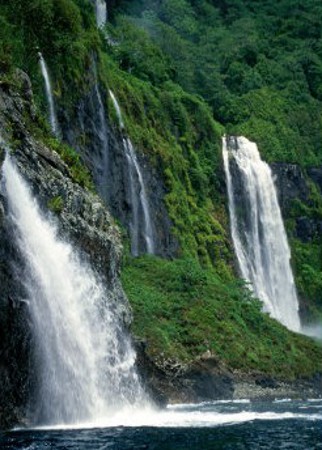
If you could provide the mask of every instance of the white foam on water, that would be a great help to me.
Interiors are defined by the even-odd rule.
[[[165,411],[155,411],[148,409],[127,414],[123,411],[119,414],[116,413],[113,417],[103,418],[97,421],[76,424],[67,426],[63,424],[52,427],[39,427],[36,429],[57,429],[61,430],[74,429],[88,429],[99,428],[122,427],[151,427],[162,428],[211,427],[249,422],[260,420],[261,421],[270,421],[294,419],[311,420],[322,420],[322,414],[316,414],[312,415],[289,412],[275,413],[277,412],[260,412],[244,411],[233,413],[223,413],[211,411],[203,411],[199,410],[184,412],[186,411],[163,410]]]

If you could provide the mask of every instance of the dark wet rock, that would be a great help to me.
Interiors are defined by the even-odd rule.
[[[141,342],[137,344],[138,366],[148,388],[150,394],[161,406],[166,403],[196,403],[204,401],[235,399],[248,399],[252,401],[288,398],[299,399],[322,397],[322,376],[318,374],[307,379],[300,379],[293,381],[286,381],[281,378],[269,376],[265,373],[255,372],[246,373],[237,370],[233,371],[227,369],[224,364],[209,352],[189,363],[183,364],[173,361],[161,361],[159,356],[152,357],[147,354],[147,346]]]
[[[169,360],[163,361],[158,357],[154,359],[148,355],[146,345],[141,342],[137,344],[138,366],[141,375],[149,392],[152,396],[159,404],[172,403],[194,403],[213,400],[232,398],[234,389],[233,384],[233,379],[230,372],[222,365],[219,360],[211,355],[205,355],[190,363],[184,364]]]
[[[288,218],[295,202],[299,200],[308,207],[312,207],[312,201],[310,197],[310,191],[309,178],[322,190],[322,168],[308,168],[307,173],[296,164],[280,163],[273,163],[271,166],[274,177],[278,195],[279,201],[284,218]],[[309,217],[302,214],[294,217],[294,212],[291,213],[295,220],[295,225],[294,236],[304,242],[309,242],[313,240],[321,238],[322,234],[322,222],[321,218],[315,216]]]
[[[309,200],[309,188],[303,172],[299,166],[295,164],[283,163],[272,163],[271,167],[274,177],[275,184],[278,192],[279,203],[284,214],[288,213],[294,199],[298,199],[305,203]]]
[[[236,372],[233,376],[234,378],[234,390],[233,399],[248,399],[252,401],[283,399],[297,399],[322,398],[322,380],[320,374],[307,379],[299,379],[292,382],[283,380],[281,379],[268,377],[262,374],[244,374]]]
[[[92,173],[97,190],[114,217],[118,219],[124,228],[129,232],[132,214],[131,207],[131,195],[129,185],[129,168],[123,144],[124,132],[116,125],[106,121],[102,130],[102,115],[100,110],[103,106],[106,119],[108,115],[107,92],[98,85],[95,70],[95,64],[93,59],[93,69],[89,72],[87,82],[89,87],[87,92],[80,98],[74,108],[68,111],[61,109],[59,113],[59,120],[62,131],[63,139],[76,149],[82,157]],[[138,160],[141,168],[148,199],[155,239],[156,254],[165,257],[175,256],[178,252],[178,242],[171,232],[172,224],[163,200],[167,192],[161,176],[157,168],[152,166],[146,156],[136,148]],[[143,224],[143,211],[140,211],[141,219]],[[141,252],[144,247],[142,238],[141,240]]]
[[[307,170],[308,175],[311,179],[319,188],[322,194],[322,166],[319,167],[312,167]]]
[[[298,217],[296,220],[296,228],[295,232],[296,236],[303,242],[309,242],[318,238],[322,236],[322,220],[309,218],[304,216],[305,217]]]

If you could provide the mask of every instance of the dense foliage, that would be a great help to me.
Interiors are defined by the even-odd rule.
[[[215,118],[229,129],[244,134],[258,142],[262,152],[268,160],[281,160],[298,162],[304,165],[315,164],[322,161],[322,155],[320,142],[322,129],[321,115],[322,97],[322,4],[317,0],[302,1],[296,0],[284,0],[277,2],[270,0],[199,0],[131,1],[118,1],[121,13],[126,15],[116,16],[116,35],[119,42],[118,55],[121,66],[140,77],[145,76],[153,82],[161,82],[169,77],[180,84],[185,90],[199,94],[211,105]],[[142,29],[147,33],[145,40]],[[159,64],[152,64],[157,59]]]
[[[289,380],[300,376],[309,376],[322,369],[321,357],[322,349],[314,345],[310,339],[290,332],[284,327],[261,312],[261,303],[250,296],[249,291],[240,282],[232,281],[223,285],[222,280],[211,270],[203,270],[194,260],[188,259],[171,262],[149,257],[145,257],[133,261],[132,265],[124,268],[122,280],[134,309],[136,319],[134,323],[134,332],[147,340],[150,355],[162,361],[190,361],[197,356],[208,352],[226,363],[228,367],[245,371],[257,370]]]

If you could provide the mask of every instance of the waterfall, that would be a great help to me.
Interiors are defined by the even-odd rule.
[[[46,96],[49,110],[49,119],[51,127],[52,133],[57,137],[59,137],[59,130],[58,123],[56,115],[55,107],[49,75],[46,63],[41,53],[39,51],[38,56],[39,54],[39,59],[42,75],[44,79],[45,85]]]
[[[144,245],[144,251],[150,254],[155,254],[155,246],[153,228],[149,205],[147,194],[141,168],[131,140],[126,136],[123,140],[123,145],[127,161],[129,181],[129,187],[131,203],[132,217],[130,226],[131,238],[131,251],[134,256],[138,256],[140,253],[140,243],[143,238]],[[124,124],[120,107],[115,96],[112,91],[109,91],[110,96],[114,105],[118,118],[120,127],[123,131],[124,127]],[[143,228],[141,228],[141,217],[143,220]]]
[[[148,254],[153,254],[155,250],[154,246],[153,231],[147,196],[144,183],[143,178],[137,157],[130,139],[124,137],[123,143],[128,164],[128,169],[130,186],[132,211],[131,236],[132,234],[132,252],[134,256],[138,256],[140,248],[140,208],[143,213],[143,235],[146,247],[145,249]],[[139,188],[139,193],[137,187],[137,181]]]
[[[96,15],[96,19],[98,28],[102,28],[105,26],[107,19],[107,7],[106,0],[96,0],[95,3]]]
[[[269,166],[261,160],[256,144],[243,137],[224,137],[223,142],[223,158],[228,190],[231,233],[242,277],[251,283],[255,294],[264,304],[264,310],[291,330],[300,331],[300,321],[298,311],[298,301],[290,261],[291,256],[271,171]]]
[[[59,237],[59,233],[53,218],[42,213],[28,186],[19,173],[12,159],[7,155],[2,168],[1,194],[6,197],[8,206],[8,217],[14,233],[16,244],[22,256],[25,266],[21,281],[24,287],[32,325],[35,358],[34,365],[38,372],[36,387],[35,401],[31,406],[30,419],[33,424],[73,424],[99,420],[124,410],[131,411],[144,405],[146,400],[135,369],[135,353],[131,345],[129,335],[124,331],[120,320],[113,307],[113,302],[99,277],[90,266],[87,260],[82,259],[73,246]]]
[[[117,115],[119,122],[120,127],[123,131],[124,127],[124,124],[120,107],[116,98],[114,94],[111,90],[109,90],[109,94],[111,98]]]

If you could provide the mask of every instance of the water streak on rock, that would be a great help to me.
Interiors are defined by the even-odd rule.
[[[131,243],[132,255],[137,256],[143,252],[151,254],[155,254],[155,243],[152,219],[150,212],[149,203],[141,168],[135,150],[131,141],[128,137],[123,137],[123,143],[128,167],[129,187],[131,203],[132,214],[130,230],[131,230]],[[119,125],[122,130],[124,129],[124,124],[120,107],[115,96],[112,91],[108,91],[113,102],[119,121]],[[143,240],[144,248],[140,245]],[[143,223],[143,227],[141,227],[142,221]]]
[[[49,74],[47,66],[42,54],[39,51],[39,61],[43,78],[45,83],[45,87],[46,95],[49,111],[49,119],[52,131],[55,136],[59,138],[59,128],[56,113],[52,90]]]

